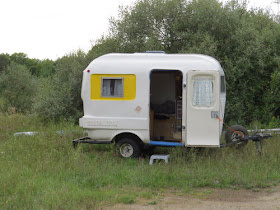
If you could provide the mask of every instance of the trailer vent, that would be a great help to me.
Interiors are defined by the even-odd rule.
[[[146,53],[158,53],[165,54],[165,51],[146,51]]]

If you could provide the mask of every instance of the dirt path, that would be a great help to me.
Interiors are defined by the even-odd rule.
[[[280,186],[272,188],[266,189],[256,192],[249,190],[214,189],[203,189],[196,192],[191,195],[177,195],[169,193],[168,194],[164,194],[159,198],[152,201],[147,201],[141,204],[131,204],[133,205],[118,204],[114,206],[106,207],[101,207],[100,209],[126,210],[135,209],[145,209],[149,210],[156,209],[163,209],[167,210],[180,209],[242,209],[280,209]]]

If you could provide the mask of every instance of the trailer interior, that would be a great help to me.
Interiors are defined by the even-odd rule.
[[[154,141],[171,141],[180,142],[182,139],[182,72],[177,70],[152,70],[150,78],[150,139]]]

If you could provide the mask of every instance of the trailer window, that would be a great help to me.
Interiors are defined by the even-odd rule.
[[[114,97],[123,98],[123,78],[102,78],[101,87],[102,85],[101,92],[101,97]]]
[[[214,102],[213,85],[211,78],[198,78],[194,80],[193,87],[193,104],[194,106],[203,107],[208,107],[212,106]]]
[[[225,76],[221,76],[221,91],[222,93],[226,92],[226,87]]]
[[[92,74],[90,84],[91,88],[90,92],[91,90],[90,96],[92,100],[134,100],[136,96],[136,75],[130,74]]]

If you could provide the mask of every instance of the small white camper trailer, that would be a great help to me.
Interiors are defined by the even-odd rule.
[[[219,62],[213,58],[205,55],[191,54],[168,54],[158,52],[154,53],[114,54],[108,54],[93,60],[83,73],[82,98],[84,105],[84,115],[78,123],[88,132],[88,137],[79,139],[79,142],[92,143],[108,143],[115,142],[119,145],[121,156],[126,157],[138,156],[145,145],[166,146],[205,147],[220,147],[220,140],[223,125],[217,117],[223,119],[226,99],[225,74]]]

